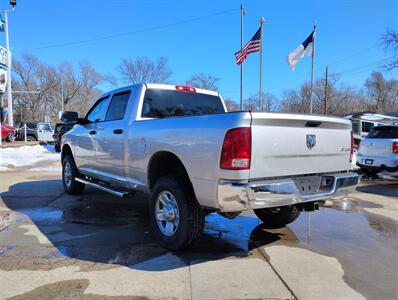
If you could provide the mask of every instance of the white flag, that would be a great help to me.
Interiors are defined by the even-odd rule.
[[[293,71],[295,66],[304,56],[311,56],[312,54],[314,38],[314,31],[313,31],[302,44],[301,44],[292,52],[286,57],[287,61],[290,66],[290,67]]]

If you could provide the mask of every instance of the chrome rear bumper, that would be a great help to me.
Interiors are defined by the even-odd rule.
[[[301,193],[298,188],[294,178],[270,180],[245,184],[239,184],[231,182],[221,182],[218,186],[218,199],[220,210],[224,212],[240,211],[252,209],[276,207],[325,200],[333,197],[342,195],[353,189],[358,182],[359,178],[357,173],[346,172],[348,173],[327,174],[319,175],[319,182],[323,183],[328,180],[327,186],[319,186],[316,193]]]

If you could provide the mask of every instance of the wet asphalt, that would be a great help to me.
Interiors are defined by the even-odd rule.
[[[172,253],[158,246],[149,229],[147,214],[147,196],[140,193],[124,199],[120,199],[88,187],[81,196],[71,196],[64,194],[59,174],[52,172],[27,172],[19,171],[2,172],[1,188],[0,215],[7,215],[0,232],[0,298],[31,299],[103,299],[113,297],[124,297],[133,299],[162,298],[264,299],[268,298],[293,299],[398,299],[398,179],[387,175],[377,178],[363,178],[359,187],[347,197],[334,199],[318,211],[301,214],[297,221],[281,229],[265,229],[252,212],[246,212],[231,221],[215,213],[207,216],[204,235],[190,249]],[[124,286],[110,285],[109,291],[96,282],[98,272],[120,270],[120,277],[134,275],[133,281],[148,277],[156,281],[159,274],[163,276],[160,282],[166,281],[168,288],[142,284],[130,293]],[[43,283],[30,283],[30,279],[43,275]],[[253,267],[246,266],[247,261],[262,261]],[[57,274],[58,279],[45,279],[47,274]],[[11,278],[18,279],[18,285],[10,287]],[[79,271],[67,275],[71,267],[77,267]],[[87,279],[79,277],[82,272],[88,273]],[[188,267],[188,277],[180,274]],[[235,277],[228,277],[232,269]],[[272,279],[261,281],[261,276]],[[252,279],[249,274],[258,274]],[[204,278],[213,274],[214,278]],[[15,273],[22,270],[28,273]]]

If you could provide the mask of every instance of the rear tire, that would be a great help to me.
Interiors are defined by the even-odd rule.
[[[7,142],[14,142],[15,140],[15,136],[13,132],[12,131],[8,131],[8,133],[6,139]]]
[[[167,176],[159,179],[156,183],[153,189],[149,209],[150,221],[152,229],[157,241],[164,247],[171,250],[179,250],[187,247],[202,234],[204,226],[204,216],[196,199],[192,190],[186,180],[179,180],[173,177]]]
[[[62,162],[62,177],[64,189],[66,193],[73,195],[81,194],[84,190],[85,186],[84,184],[75,180],[75,178],[79,176],[79,174],[73,158],[69,153],[68,155],[66,155]]]
[[[270,208],[258,209],[253,210],[257,216],[264,224],[265,228],[280,228],[285,226],[295,221],[300,215],[300,211],[294,206],[287,206],[283,207]]]

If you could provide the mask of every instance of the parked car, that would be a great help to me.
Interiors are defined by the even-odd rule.
[[[16,128],[15,128],[11,126],[1,124],[1,139],[10,142],[14,142],[17,132]]]
[[[63,135],[71,129],[74,125],[74,123],[57,123],[55,126],[53,137],[54,142],[55,141],[54,145],[56,153],[61,151],[61,139]]]
[[[385,125],[383,126],[378,126],[373,128],[360,144],[359,150],[357,154],[357,165],[367,174],[374,175],[383,170],[394,171],[398,171],[398,125]]]
[[[20,122],[18,126],[18,132],[17,139],[23,141],[25,140],[25,123],[26,125],[26,135],[27,141],[38,141],[47,143],[48,142],[53,142],[53,129],[50,122],[28,122],[26,123]]]
[[[37,129],[38,139],[40,142],[44,142],[46,143],[51,142],[49,143],[54,142],[53,136],[54,132],[50,122],[39,122],[37,125]]]
[[[282,227],[296,220],[302,210],[315,210],[327,199],[344,193],[357,184],[358,174],[349,172],[353,149],[350,120],[339,118],[313,115],[254,112],[245,111],[227,113],[225,105],[219,93],[191,87],[156,84],[139,84],[111,91],[103,95],[93,106],[84,118],[78,119],[77,113],[69,112],[62,116],[61,121],[78,121],[76,125],[62,137],[62,173],[64,190],[70,194],[83,193],[86,184],[121,197],[136,191],[142,191],[150,194],[149,213],[151,226],[157,241],[166,248],[179,249],[188,246],[201,234],[204,224],[204,216],[211,212],[217,212],[229,218],[236,217],[240,212],[251,209],[267,227]]]
[[[33,122],[29,122],[23,123],[25,122],[20,122],[17,127],[18,129],[17,140],[24,141],[25,139],[25,123],[26,125],[26,131],[27,141],[38,141],[37,127],[37,123]]]

